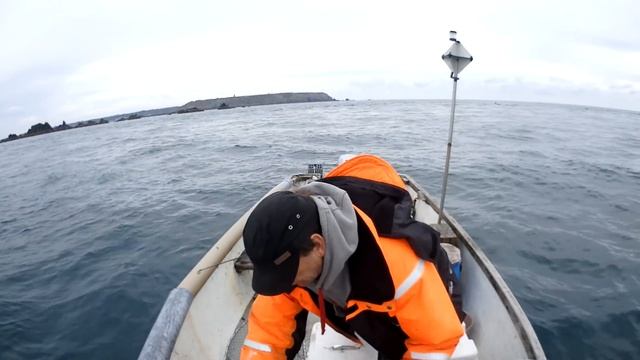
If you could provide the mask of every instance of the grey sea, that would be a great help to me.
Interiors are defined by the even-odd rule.
[[[264,106],[156,117],[71,130],[0,144],[0,359],[135,359],[167,295],[222,233],[269,189],[289,175],[305,171],[308,163],[335,163],[340,154],[367,152],[383,156],[401,172],[411,175],[434,195],[440,195],[449,119],[449,101],[355,101]],[[489,256],[522,305],[550,359],[628,359],[640,357],[640,113],[580,106],[503,102],[459,101],[446,206]]]

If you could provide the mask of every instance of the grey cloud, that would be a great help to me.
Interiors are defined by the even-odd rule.
[[[630,84],[623,84],[619,85],[610,85],[608,88],[613,91],[619,91],[632,90],[634,87]]]
[[[634,34],[629,34],[625,35],[621,35],[621,37],[595,37],[583,38],[582,42],[592,45],[609,49],[626,52],[640,52],[640,37]]]
[[[0,91],[3,95],[0,99],[0,137],[5,137],[5,132],[24,132],[29,129],[22,129],[25,117],[36,121],[48,121],[54,124],[65,119],[53,119],[49,116],[55,111],[64,81],[73,71],[70,66],[50,65],[27,69],[12,75],[0,83]]]
[[[413,85],[415,87],[421,88],[425,88],[430,86],[432,85],[428,82],[414,82]]]

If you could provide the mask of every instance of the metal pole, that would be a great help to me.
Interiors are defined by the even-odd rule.
[[[453,85],[453,90],[451,110],[450,121],[449,135],[447,149],[447,154],[446,158],[441,199],[439,216],[438,219],[438,224],[440,224],[444,213],[444,206],[446,190],[448,177],[450,157],[451,153],[454,119],[456,101],[457,79],[458,81],[457,73],[456,76],[452,76],[454,82]]]

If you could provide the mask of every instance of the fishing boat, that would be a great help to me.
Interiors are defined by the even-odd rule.
[[[235,222],[195,266],[178,286],[171,291],[140,353],[139,359],[237,359],[247,330],[248,311],[255,297],[251,284],[252,268],[250,261],[243,254],[242,230],[252,208]],[[443,247],[458,248],[462,266],[461,279],[464,309],[468,316],[465,326],[466,332],[451,359],[545,359],[544,352],[526,315],[507,285],[488,258],[458,222],[445,211],[441,213],[433,197],[408,175],[401,175],[407,190],[413,198],[415,219],[440,230]],[[377,355],[373,347],[356,344],[336,333],[329,331],[321,336],[319,330],[319,319],[309,315],[305,342],[296,359],[375,359]],[[294,190],[320,178],[317,167],[309,166],[309,173],[296,175],[276,186],[264,196],[276,191]],[[438,216],[443,216],[439,225]]]
[[[543,349],[526,315],[507,285],[488,258],[459,223],[444,210],[444,204],[451,152],[458,74],[474,59],[457,38],[456,31],[450,31],[448,39],[454,43],[442,57],[451,71],[453,90],[448,142],[440,205],[410,176],[401,175],[403,182],[413,201],[413,219],[431,226],[440,233],[441,246],[446,250],[451,262],[460,265],[460,279],[464,312],[468,314],[463,323],[464,333],[451,357],[456,360],[495,359],[546,359]],[[251,287],[252,265],[245,253],[243,257],[244,244],[241,240],[243,228],[253,208],[248,211],[223,235],[177,287],[171,291],[140,353],[139,359],[238,359],[247,331],[248,312],[256,295]],[[334,331],[321,332],[318,317],[308,316],[306,337],[296,359],[321,360],[343,360],[378,359],[376,351],[364,341],[355,343]],[[322,177],[322,165],[309,165],[307,173],[294,176],[273,188],[270,192],[296,189]]]

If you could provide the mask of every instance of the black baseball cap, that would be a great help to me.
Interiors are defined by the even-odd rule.
[[[254,266],[252,286],[256,293],[269,296],[290,292],[294,287],[293,283],[298,270],[301,246],[312,234],[321,232],[317,207],[312,198],[288,191],[274,192],[262,200],[255,208],[248,218],[243,233],[245,249]]]

